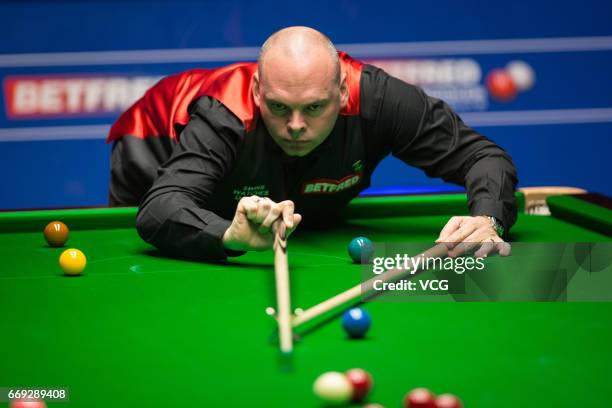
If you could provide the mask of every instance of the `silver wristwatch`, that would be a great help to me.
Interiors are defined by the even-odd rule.
[[[491,222],[491,224],[493,228],[496,232],[499,237],[503,237],[505,230],[503,224],[496,218],[492,216],[488,216]]]

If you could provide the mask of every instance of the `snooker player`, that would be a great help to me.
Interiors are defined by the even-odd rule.
[[[298,224],[333,223],[351,199],[368,186],[374,169],[383,158],[391,154],[408,164],[423,169],[427,175],[466,186],[471,216],[452,217],[442,229],[437,242],[449,242],[449,255],[456,255],[463,250],[454,244],[462,242],[477,250],[477,257],[494,251],[506,256],[510,249],[501,236],[515,223],[517,210],[514,195],[517,178],[512,160],[504,150],[463,123],[447,104],[373,66],[362,63],[335,49],[329,38],[308,27],[289,27],[274,33],[262,46],[257,63],[239,63],[215,69],[195,69],[164,78],[121,116],[111,129],[107,142],[113,142],[110,189],[110,206],[138,205],[137,230],[142,238],[170,255],[216,261],[245,251],[270,249],[273,243],[272,224],[280,218],[292,232]]]

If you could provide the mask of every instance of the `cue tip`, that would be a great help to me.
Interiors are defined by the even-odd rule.
[[[294,368],[293,359],[293,352],[291,351],[281,351],[281,353],[279,353],[279,364],[282,372],[292,372]]]

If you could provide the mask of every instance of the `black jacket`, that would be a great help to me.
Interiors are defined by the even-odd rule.
[[[471,215],[489,215],[501,220],[507,230],[515,223],[517,212],[514,194],[517,178],[512,160],[504,150],[463,123],[456,113],[442,101],[426,95],[421,89],[390,76],[376,67],[363,65],[360,82],[359,115],[339,116],[331,135],[310,154],[302,158],[288,158],[271,138],[261,119],[249,133],[242,122],[219,101],[207,96],[201,97],[190,107],[190,119],[173,148],[170,157],[159,169],[152,186],[141,200],[137,220],[137,230],[144,240],[173,255],[208,260],[224,259],[227,255],[220,240],[233,217],[239,198],[251,195],[267,196],[276,202],[287,199],[293,200],[305,223],[327,217],[336,217],[349,201],[370,185],[370,178],[378,163],[389,153],[408,164],[423,169],[429,176],[466,186]],[[152,142],[128,137],[121,140],[123,150],[139,152],[138,144]]]

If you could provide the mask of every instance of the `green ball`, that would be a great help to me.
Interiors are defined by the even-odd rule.
[[[352,260],[356,263],[369,263],[374,254],[374,245],[368,238],[359,236],[355,238],[349,243],[348,250],[350,256]]]

